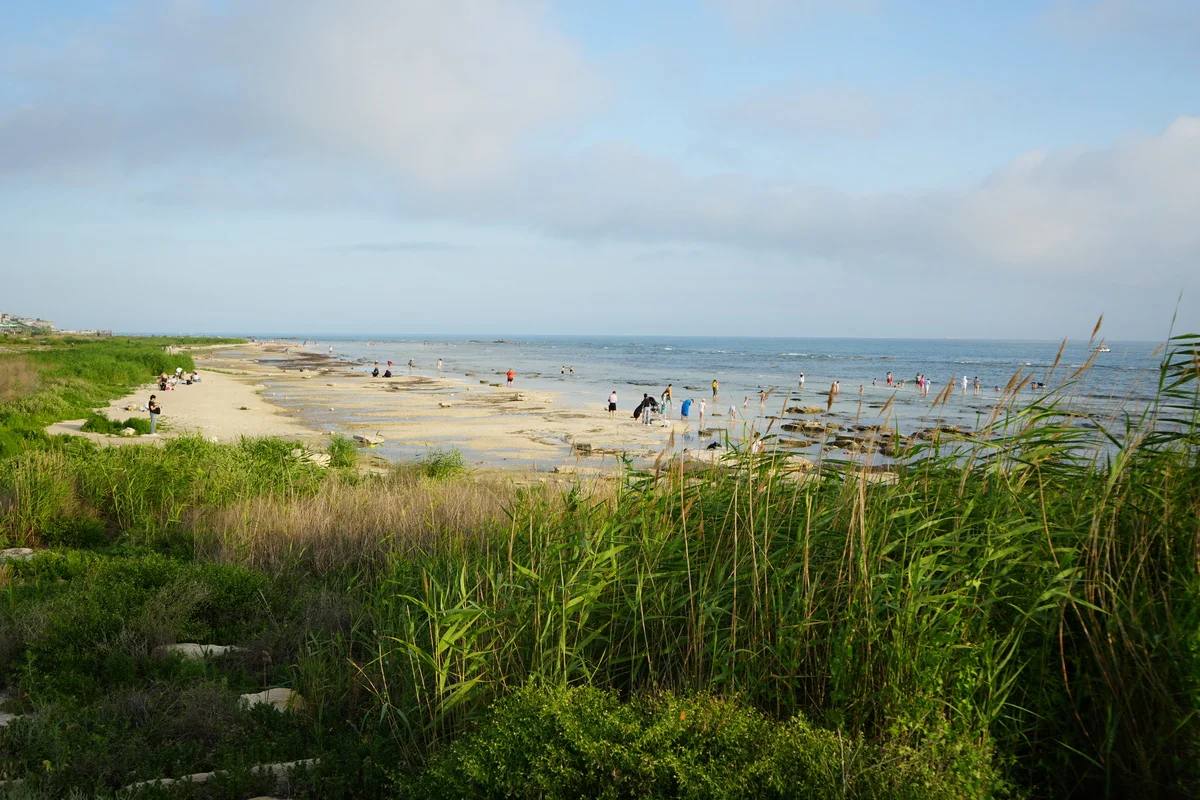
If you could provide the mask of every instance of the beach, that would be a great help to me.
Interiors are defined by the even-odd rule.
[[[418,457],[436,450],[459,449],[473,465],[530,467],[541,471],[615,467],[621,454],[652,459],[688,431],[689,425],[678,420],[645,425],[631,418],[634,401],[625,400],[612,420],[599,399],[590,408],[562,403],[561,393],[546,389],[505,388],[503,376],[467,377],[403,371],[391,378],[372,378],[360,365],[301,348],[293,343],[255,343],[229,348],[202,348],[192,352],[202,381],[163,392],[152,382],[111,403],[103,412],[116,421],[138,413],[154,393],[164,409],[160,422],[161,436],[195,434],[227,443],[243,437],[274,436],[303,441],[317,447],[333,435],[381,437],[382,443],[369,449],[386,457]],[[77,433],[78,422],[52,426],[51,433]]]

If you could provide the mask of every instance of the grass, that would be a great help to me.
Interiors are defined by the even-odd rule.
[[[28,339],[18,355],[0,355],[0,380],[0,458],[31,448],[45,448],[49,443],[43,429],[54,422],[85,417],[99,407],[163,372],[173,373],[176,369],[193,370],[194,362],[187,352],[173,354],[166,351],[166,347],[177,345],[193,346],[241,341],[235,339],[150,337],[117,337],[102,339],[80,339],[68,337]]]
[[[1162,369],[1158,401],[1145,414],[1096,431],[1079,427],[1065,395],[1048,394],[1027,408],[1011,403],[977,434],[894,443],[900,464],[888,482],[854,464],[824,464],[798,481],[772,456],[736,452],[710,469],[665,461],[614,483],[534,489],[467,473],[451,453],[377,475],[319,467],[291,456],[294,444],[268,439],[223,446],[183,437],[158,448],[109,448],[61,442],[0,460],[0,534],[5,542],[55,548],[31,561],[0,566],[0,676],[28,719],[0,732],[0,764],[34,793],[105,792],[143,777],[222,768],[237,776],[264,759],[320,756],[324,765],[296,786],[298,796],[552,796],[1189,797],[1200,790],[1200,583],[1196,563],[1200,492],[1200,337],[1176,337]],[[183,638],[244,646],[252,656],[201,666],[153,659],[152,645]],[[291,718],[240,711],[228,703],[240,691],[279,684],[301,690],[309,710]],[[233,777],[214,797],[259,790]]]

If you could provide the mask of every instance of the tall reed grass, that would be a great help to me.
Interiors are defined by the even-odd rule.
[[[485,539],[461,558],[455,549],[409,554],[377,588],[372,602],[378,646],[356,663],[400,740],[429,744],[454,736],[496,698],[525,683],[592,684],[626,693],[663,689],[739,694],[780,718],[802,712],[831,725],[938,752],[945,743],[969,742],[1005,761],[1022,782],[1052,796],[1171,796],[1195,787],[1200,693],[1200,581],[1197,574],[1200,508],[1200,426],[1195,338],[1179,337],[1163,366],[1159,402],[1120,432],[1104,430],[1111,447],[1094,447],[1095,431],[1081,431],[1054,396],[998,419],[975,438],[921,443],[906,453],[895,484],[875,483],[850,462],[799,485],[780,479],[773,457],[741,456],[700,480],[681,469],[637,476],[610,507],[573,493],[558,510],[533,497],[514,509],[506,535]]]

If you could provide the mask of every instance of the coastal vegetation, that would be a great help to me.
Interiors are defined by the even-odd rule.
[[[106,796],[138,782],[215,771],[209,782],[143,787],[143,797],[247,797],[277,788],[257,765],[312,759],[293,771],[287,791],[298,797],[1188,797],[1200,789],[1200,336],[1180,336],[1164,355],[1156,403],[1118,428],[1084,428],[1065,409],[1065,394],[1049,393],[974,432],[898,444],[887,472],[829,459],[806,471],[785,457],[738,451],[707,466],[665,457],[649,469],[626,466],[615,479],[565,484],[470,473],[453,450],[382,470],[360,470],[352,443],[331,439],[328,469],[306,457],[298,444],[269,438],[221,445],[190,436],[168,439],[162,447],[99,447],[89,441],[46,437],[40,428],[67,410],[81,417],[128,385],[189,360],[161,361],[163,342],[132,340],[94,349],[74,344],[2,357],[26,371],[0,412],[0,547],[34,547],[34,557],[0,563],[0,710],[19,715],[0,730],[0,789],[21,797]],[[305,701],[291,710],[240,706],[239,695],[275,687],[293,688]],[[159,649],[178,642],[235,645],[239,650],[195,662]]]

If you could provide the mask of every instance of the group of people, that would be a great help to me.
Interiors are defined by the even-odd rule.
[[[189,385],[200,382],[200,377],[194,369],[190,374],[186,375],[183,373],[183,369],[179,366],[172,375],[168,375],[165,371],[160,373],[157,382],[160,391],[167,391],[175,389],[179,385]]]
[[[674,395],[673,384],[669,383],[658,399],[647,393],[643,393],[643,398],[635,408],[632,415],[634,419],[648,425],[653,423],[655,414],[664,417],[672,411]],[[697,406],[699,426],[703,429],[707,408],[707,401],[702,397],[697,404],[693,398],[685,398],[680,405],[680,420],[689,421],[693,406]],[[615,418],[618,402],[618,392],[614,389],[608,397],[607,408],[610,420]],[[735,404],[730,404],[727,413],[730,420],[739,420],[738,411]],[[718,396],[719,382],[714,379],[711,385],[714,399]],[[759,390],[760,407],[765,403],[766,391]],[[743,409],[749,405],[749,396],[744,398]]]
[[[169,375],[164,371],[158,376],[157,383],[159,391],[168,391],[176,389],[179,385],[192,385],[202,381],[197,371],[193,369],[190,374],[185,375],[183,369],[179,366],[173,374]],[[151,394],[145,410],[149,413],[150,421],[150,434],[156,434],[158,420],[162,412],[162,406],[158,403],[156,394]]]

